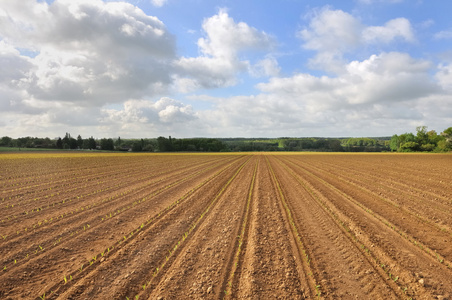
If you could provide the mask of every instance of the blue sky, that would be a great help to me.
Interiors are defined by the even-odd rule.
[[[153,137],[170,135],[176,137],[278,137],[283,136],[304,137],[385,136],[415,131],[416,126],[424,125],[439,133],[452,125],[452,2],[445,0],[428,1],[416,0],[282,1],[134,0],[127,1],[71,0],[40,1],[34,0],[1,0],[0,8],[0,136],[62,136],[67,132],[84,137]]]

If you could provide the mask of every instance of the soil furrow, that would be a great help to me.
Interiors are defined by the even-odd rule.
[[[154,279],[156,268],[161,268],[162,263],[166,261],[165,257],[171,257],[171,253],[167,250],[172,250],[187,229],[191,227],[197,216],[210,204],[212,192],[221,190],[240,165],[244,164],[243,159],[239,158],[228,168],[221,175],[206,179],[195,191],[187,190],[185,194],[180,193],[167,195],[174,201],[183,201],[183,205],[175,205],[173,209],[167,211],[156,219],[148,223],[144,222],[144,227],[132,236],[126,235],[127,239],[115,244],[115,248],[103,261],[99,261],[80,273],[79,277],[74,276],[74,280],[67,285],[59,285],[56,296],[71,299],[82,297],[95,298],[101,295],[110,299],[124,299],[128,295],[133,294],[142,289],[140,282],[152,291],[152,287],[147,282]],[[93,282],[109,288],[108,294],[103,290],[98,291],[91,286]]]
[[[25,256],[28,260],[30,256],[42,255],[43,248],[48,249],[58,245],[58,243],[75,238],[86,231],[91,230],[108,219],[102,217],[109,214],[114,217],[119,214],[124,212],[129,209],[136,209],[140,207],[152,197],[154,197],[168,188],[176,188],[177,185],[198,174],[212,169],[213,165],[188,176],[183,171],[177,176],[172,178],[169,176],[163,178],[170,181],[158,180],[158,184],[154,184],[151,190],[146,190],[142,188],[132,193],[122,193],[112,201],[104,202],[96,206],[89,209],[67,215],[59,222],[33,230],[30,229],[30,233],[18,239],[7,240],[0,249],[0,250],[8,251],[3,255],[4,259],[2,266],[10,266],[17,267],[17,261],[21,262]],[[16,244],[23,244],[23,238],[32,248],[23,248],[15,247]],[[55,238],[54,230],[61,231],[61,227],[65,230]],[[12,252],[11,249],[16,249],[21,252]],[[96,216],[87,217],[87,214]],[[124,202],[129,203],[124,205]],[[103,224],[104,228],[107,225]],[[106,198],[111,199],[111,197]]]
[[[272,164],[281,181],[284,191],[287,195],[287,200],[293,212],[295,221],[303,238],[311,256],[312,263],[319,288],[325,298],[333,299],[342,298],[356,298],[360,294],[364,293],[366,298],[395,299],[400,297],[396,291],[397,287],[388,284],[386,278],[382,278],[379,270],[347,235],[344,230],[316,200],[304,187],[296,177],[291,173],[287,176],[288,171],[283,168],[278,162],[272,160]],[[380,286],[379,290],[373,287]],[[365,292],[374,292],[369,295]]]
[[[326,184],[332,189],[336,189],[348,199],[356,204],[364,210],[373,214],[377,215],[380,220],[403,237],[419,247],[435,259],[447,266],[452,267],[452,248],[450,244],[451,238],[451,233],[438,225],[418,215],[413,214],[402,207],[394,205],[391,201],[372,191],[365,187],[361,186],[345,181],[339,176],[332,177],[324,172],[313,171],[308,167],[302,167],[308,172]]]
[[[251,206],[248,237],[237,272],[237,285],[233,286],[232,298],[241,299],[295,299],[310,298],[313,294],[303,264],[303,259],[299,252],[296,239],[292,234],[292,230],[285,215],[278,189],[274,184],[267,162],[259,163],[255,184],[256,186]]]
[[[45,262],[50,260],[56,262],[60,265],[59,273],[55,271],[51,281],[58,282],[62,281],[62,276],[67,273],[69,277],[70,271],[65,272],[64,270],[77,270],[82,264],[86,265],[95,256],[101,257],[100,253],[105,252],[109,246],[114,245],[113,241],[121,241],[123,237],[128,235],[135,228],[140,228],[140,224],[144,224],[149,220],[153,221],[159,215],[166,211],[171,202],[192,191],[194,186],[209,175],[213,178],[222,173],[214,168],[215,176],[211,173],[205,174],[196,181],[185,182],[183,187],[167,190],[154,199],[149,204],[147,208],[137,208],[136,213],[132,213],[133,220],[126,215],[118,215],[110,219],[99,228],[94,228],[86,233],[84,232],[75,238],[67,240],[67,242],[59,244],[55,249],[45,252],[40,257],[30,260],[12,273],[9,273],[9,277],[5,282],[7,286],[10,280],[13,281],[24,273],[24,277],[33,282],[33,278],[41,272],[35,270],[42,270],[46,269]],[[235,161],[228,165],[229,166],[236,164],[242,159],[239,157],[234,157]],[[25,291],[28,293],[35,289],[24,290],[24,286],[22,286],[15,292]]]
[[[220,196],[205,216],[203,221],[189,239],[185,241],[185,245],[175,257],[173,261],[169,261],[170,265],[166,266],[167,270],[158,280],[155,285],[139,296],[152,299],[162,297],[166,299],[219,299],[225,295],[222,284],[228,276],[233,257],[242,219],[243,212],[245,209],[247,192],[251,183],[256,158],[253,157],[243,168]],[[180,272],[181,268],[185,271]]]
[[[364,209],[359,205],[365,195],[361,194],[359,201],[355,201],[342,192],[342,186],[338,184],[333,186],[327,185],[321,180],[310,175],[300,166],[291,165],[311,187],[324,197],[324,201],[341,217],[350,229],[363,243],[365,248],[374,253],[379,262],[386,273],[397,277],[397,283],[401,289],[406,289],[410,295],[420,297],[433,297],[437,295],[448,297],[451,293],[452,279],[452,271],[434,257],[428,254],[418,246],[412,243],[409,239],[405,238],[392,228],[384,223],[379,215]]]

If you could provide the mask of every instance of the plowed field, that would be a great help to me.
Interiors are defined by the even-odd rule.
[[[0,299],[323,299],[452,299],[452,155],[444,154],[211,154],[141,154],[42,153],[38,154],[0,154]]]

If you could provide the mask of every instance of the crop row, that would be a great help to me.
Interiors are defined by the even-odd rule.
[[[58,207],[54,209],[58,212],[52,216],[46,216],[44,220],[36,221],[34,225],[28,226],[33,228],[37,225],[45,224],[54,220],[57,220],[75,212],[82,211],[96,206],[100,204],[118,197],[118,194],[110,196],[95,203],[87,203],[89,204],[78,203],[85,199],[89,202],[89,198],[98,194],[102,195],[109,191],[120,190],[121,188],[128,187],[133,184],[134,185],[133,190],[142,189],[147,187],[160,181],[160,180],[149,181],[153,178],[163,175],[167,173],[171,174],[161,180],[180,174],[180,173],[189,171],[193,168],[197,168],[206,163],[196,165],[196,164],[186,166],[183,170],[176,173],[169,173],[166,169],[162,171],[153,173],[146,173],[142,176],[137,178],[131,174],[124,174],[121,179],[115,177],[115,178],[105,179],[101,182],[93,183],[91,191],[87,185],[82,186],[78,186],[74,183],[74,187],[68,191],[70,196],[54,202],[46,203],[37,207],[34,207],[17,215],[8,215],[3,219],[0,222],[11,221],[17,222],[20,218],[29,218],[28,214],[31,213],[41,212],[45,209]],[[61,211],[62,204],[69,205],[72,200],[77,200],[76,204],[78,207],[71,210],[66,210],[63,214]],[[54,196],[59,198],[60,192],[56,192],[49,197],[47,195],[44,199],[48,199]],[[72,193],[77,190],[81,190],[85,192],[79,195]],[[140,182],[145,182],[140,187],[135,185]],[[16,232],[21,232],[21,230],[16,230]],[[39,197],[34,200],[39,200]]]
[[[202,187],[220,177],[225,171],[233,166],[237,162],[234,160],[233,162],[220,169],[197,185],[192,188],[182,196],[174,201],[164,209],[151,217],[141,224],[141,225],[122,237],[103,251],[94,256],[87,262],[81,265],[79,269],[75,270],[63,277],[74,282],[83,278],[87,273],[102,262],[97,258],[110,256],[126,245],[135,238],[140,231],[145,231],[153,227],[156,223],[165,218],[165,216],[177,207],[184,204],[185,200],[199,191]],[[241,170],[246,163],[245,161],[239,168],[234,175],[219,192],[216,196],[190,225],[186,230],[177,235],[181,237],[172,246],[161,253],[162,258],[158,266],[150,273],[148,278],[140,285],[140,289],[145,290],[149,287],[152,281],[165,267],[167,263],[177,250],[186,240],[196,228],[204,217],[208,212],[240,170]],[[63,279],[61,282],[44,292],[48,295],[50,295],[57,291],[60,293],[69,287],[66,286],[67,281]]]
[[[355,199],[351,196],[341,191],[331,184],[317,176],[316,179],[329,188],[336,190],[336,192],[358,207],[360,207],[362,211],[371,215],[392,230],[411,243],[419,248],[442,264],[450,268],[452,267],[452,262],[439,253],[428,246],[428,240],[423,241],[410,235],[407,231],[407,229],[403,229],[384,217],[384,212],[379,210],[379,213],[375,213],[376,205],[373,209],[367,206],[363,203]],[[423,224],[423,228],[428,228],[428,232],[436,232],[436,233],[444,236],[444,239],[452,235],[446,227],[438,225],[427,218],[411,211],[393,202],[392,200],[382,196],[366,187],[366,185],[361,183],[356,180],[345,180],[341,175],[335,175],[335,179],[339,180],[349,186],[354,188],[354,190],[363,195],[367,194],[373,196],[373,198],[382,203],[393,207],[394,210],[404,215],[404,221],[402,224],[407,222],[407,218],[411,218],[418,224]],[[308,176],[315,176],[312,174],[304,173]],[[431,207],[424,204],[423,207]],[[320,170],[319,173],[324,174]]]
[[[90,219],[89,224],[83,224],[82,227],[67,231],[62,235],[60,234],[57,238],[38,241],[39,246],[38,249],[30,248],[17,254],[15,258],[6,259],[3,263],[5,271],[18,264],[18,263],[29,259],[35,255],[39,254],[45,249],[50,249],[66,239],[75,237],[77,235],[95,227],[102,222],[125,212],[148,201],[168,189],[176,186],[192,178],[209,170],[217,167],[217,164],[213,164],[199,171],[191,173],[179,180],[170,182],[162,187],[147,193],[141,197],[134,196],[134,192],[143,190],[146,191],[148,187],[166,179],[174,178],[176,174],[172,174],[154,181],[148,182],[143,186],[137,187],[108,198],[105,198],[98,202],[86,207],[77,208],[73,211],[65,215],[60,216],[59,220],[70,215],[83,212],[87,210],[98,206],[102,208],[106,202],[116,199],[129,198],[129,202],[124,203],[120,206],[116,205],[115,209],[109,212],[103,211],[101,214],[94,218]],[[28,228],[25,228],[22,232],[29,232]],[[182,170],[177,173],[186,173],[186,170]],[[48,222],[43,223],[47,224]]]

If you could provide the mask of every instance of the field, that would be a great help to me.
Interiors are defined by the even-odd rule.
[[[0,153],[0,299],[313,299],[452,299],[452,154],[281,154],[259,153],[200,154],[50,153]]]

